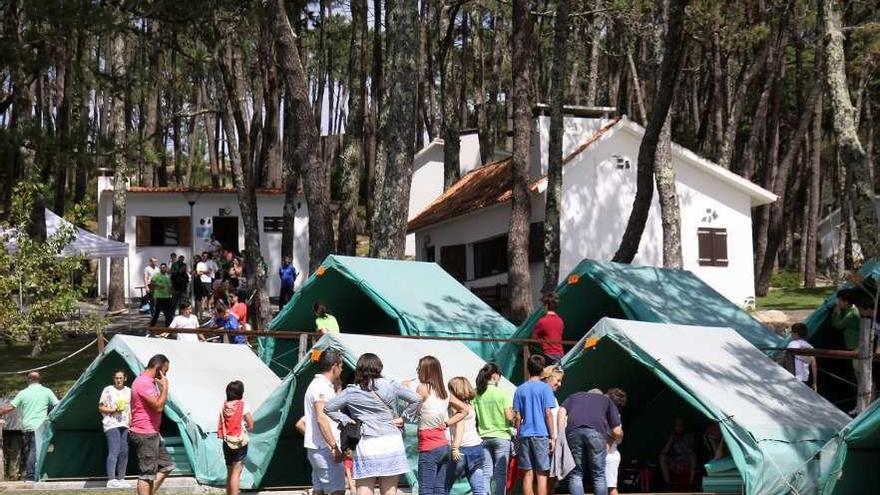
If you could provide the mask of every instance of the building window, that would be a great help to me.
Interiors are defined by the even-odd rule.
[[[544,222],[531,223],[529,227],[528,260],[530,263],[543,262],[544,258]]]
[[[282,232],[283,228],[283,217],[263,217],[263,232],[270,233],[278,233]]]
[[[140,247],[157,246],[191,246],[191,225],[189,216],[175,217],[156,217],[138,216],[136,219],[136,246]]]
[[[425,260],[423,261],[430,262],[435,262],[436,260],[436,254],[435,246],[431,245],[433,246],[429,246],[425,247]]]
[[[466,244],[456,245],[442,246],[440,250],[440,264],[443,269],[459,282],[465,281],[467,276],[466,269]]]
[[[473,243],[473,258],[474,278],[476,279],[504,273],[508,271],[507,253],[508,235],[504,235],[475,243]]]
[[[698,238],[698,264],[701,266],[709,266],[724,267],[728,266],[727,231],[723,228],[699,228],[697,232]]]

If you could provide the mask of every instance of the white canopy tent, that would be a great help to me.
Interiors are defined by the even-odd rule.
[[[127,243],[107,239],[72,224],[49,209],[45,209],[45,225],[47,238],[53,236],[63,228],[75,228],[75,236],[71,242],[64,247],[61,254],[65,256],[82,256],[89,259],[128,257],[129,253],[129,247]],[[6,248],[11,251],[15,250],[16,242],[14,237],[7,240]]]

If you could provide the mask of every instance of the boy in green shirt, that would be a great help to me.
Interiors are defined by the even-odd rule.
[[[26,481],[35,481],[36,447],[35,432],[47,418],[49,412],[59,401],[53,391],[40,384],[40,373],[32,372],[27,375],[28,387],[18,393],[8,406],[0,408],[0,417],[16,409],[20,412],[22,429],[27,449],[25,455],[27,459],[26,468]]]
[[[164,314],[166,327],[170,326],[174,316],[174,308],[172,296],[172,283],[168,273],[168,269],[167,264],[163,263],[160,266],[160,272],[154,275],[151,280],[151,286],[153,295],[155,302],[155,306],[150,323],[150,327],[155,327],[160,313]]]
[[[849,350],[857,350],[859,345],[860,314],[859,309],[855,306],[852,293],[850,289],[844,289],[837,292],[837,299],[831,319],[831,324],[834,329],[842,331],[845,347]]]

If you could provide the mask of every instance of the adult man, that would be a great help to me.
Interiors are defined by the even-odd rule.
[[[231,313],[226,305],[219,302],[215,307],[215,316],[210,323],[208,327],[215,329],[220,329],[236,331],[240,330],[241,326],[239,321],[235,315]],[[247,344],[247,338],[243,335],[232,335],[229,340],[231,343],[238,344]]]
[[[27,374],[28,386],[17,394],[8,406],[0,407],[0,416],[6,415],[14,410],[19,410],[21,418],[22,431],[24,435],[26,464],[26,481],[34,481],[37,450],[35,432],[47,418],[51,408],[56,405],[59,401],[53,392],[48,388],[40,384],[40,374],[34,371]]]
[[[834,329],[841,331],[845,347],[849,350],[857,350],[859,342],[860,315],[858,307],[854,304],[855,297],[851,289],[843,289],[837,292],[837,300],[832,314],[831,323]]]
[[[283,308],[293,295],[295,282],[297,277],[297,273],[291,262],[291,257],[286,255],[283,259],[281,268],[279,270],[279,276],[281,280],[281,285],[279,297],[279,309]]]
[[[151,278],[152,290],[154,298],[154,308],[150,324],[151,328],[156,325],[160,312],[164,315],[166,327],[170,325],[174,315],[174,309],[172,295],[172,283],[167,271],[167,265],[163,262],[160,266],[160,271]]]
[[[566,424],[566,437],[575,462],[575,467],[569,475],[569,490],[572,495],[584,495],[584,471],[589,473],[593,481],[595,495],[608,495],[608,489],[605,473],[606,467],[607,441],[611,440],[618,443],[622,440],[623,432],[618,409],[608,397],[596,389],[589,392],[578,392],[569,396],[561,406],[558,415],[559,424]]]
[[[535,326],[532,338],[541,340],[541,350],[547,364],[555,364],[559,362],[564,355],[564,351],[561,341],[563,337],[564,329],[564,323],[562,319],[556,312],[558,305],[558,295],[554,292],[550,292],[545,294],[542,300],[545,308],[545,315],[538,320]]]
[[[796,378],[807,386],[817,390],[817,363],[815,357],[811,356],[793,355],[793,371]],[[797,323],[791,326],[791,331],[793,338],[787,345],[787,349],[811,349],[814,347],[805,340],[808,329],[804,323]]]
[[[556,441],[556,425],[553,419],[552,409],[557,405],[551,386],[541,380],[541,375],[546,364],[543,356],[535,355],[529,358],[526,364],[530,379],[515,389],[513,401],[514,425],[518,431],[519,448],[518,455],[519,469],[523,471],[523,495],[534,495],[533,485],[537,482],[537,495],[547,495],[547,482],[550,465],[550,454]]]
[[[185,263],[179,263],[176,268],[172,267],[170,276],[172,285],[173,297],[173,305],[178,307],[181,303],[189,301],[189,287],[190,279],[188,267]],[[181,255],[179,259],[184,258]]]
[[[176,316],[169,327],[173,329],[195,329],[199,327],[199,321],[192,313],[192,308],[191,304],[187,302],[184,302],[179,305],[179,315]],[[176,336],[177,340],[182,341],[198,342],[204,339],[201,335],[189,333],[178,333]]]
[[[158,259],[152,256],[148,261],[148,266],[144,268],[144,285],[146,292],[142,301],[142,306],[139,310],[143,313],[149,312],[153,307],[151,283],[153,276],[159,272],[157,265]]]
[[[213,291],[215,280],[218,280],[218,276],[219,268],[216,262],[215,257],[212,253],[208,252],[203,253],[203,260],[207,268],[207,272],[210,277],[210,281],[208,285],[209,291]]]
[[[170,270],[173,272],[174,269],[177,262],[178,255],[176,253],[172,252],[170,255],[170,259],[168,265]]]
[[[186,260],[184,255],[174,255],[172,252],[172,258],[174,261],[169,265],[169,269],[172,275],[180,271],[182,267],[186,266]],[[173,257],[176,256],[176,259]]]
[[[312,468],[312,478],[313,494],[342,495],[346,487],[344,467],[341,463],[342,455],[339,449],[339,430],[333,426],[329,418],[324,411],[325,403],[335,396],[334,384],[340,379],[343,369],[341,357],[336,351],[325,350],[318,359],[319,374],[315,375],[305,393],[304,402],[304,417],[305,421],[304,446],[307,451],[307,457]]]
[[[159,433],[163,411],[168,398],[169,386],[167,375],[170,365],[168,358],[160,353],[151,357],[144,372],[133,383],[131,389],[131,412],[130,441],[135,450],[138,461],[138,470],[137,495],[155,495],[168,474],[174,470],[175,466],[165,446],[164,440]]]
[[[197,316],[201,319],[203,314],[208,297],[211,291],[212,278],[207,265],[207,253],[203,253],[202,256],[196,255],[196,276],[199,282],[194,286],[195,306]]]
[[[213,233],[210,236],[210,240],[207,246],[210,253],[214,256],[218,256],[223,248],[222,244],[218,241]]]

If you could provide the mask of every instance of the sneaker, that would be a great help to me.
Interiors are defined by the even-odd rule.
[[[126,488],[130,488],[129,484],[124,480],[110,479],[107,483],[107,488],[115,489]]]

